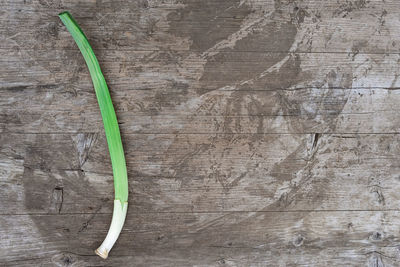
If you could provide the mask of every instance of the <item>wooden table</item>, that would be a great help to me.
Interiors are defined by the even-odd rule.
[[[199,0],[99,1],[5,0],[1,2],[0,47],[0,266],[400,266],[400,115],[399,51],[400,47],[400,6],[397,0],[306,1],[270,0]],[[68,9],[88,36],[107,79],[119,121],[128,165],[130,193],[128,217],[119,240],[105,262],[92,252],[103,241],[111,219],[113,200],[113,177],[101,117],[88,71],[75,43],[56,15]]]

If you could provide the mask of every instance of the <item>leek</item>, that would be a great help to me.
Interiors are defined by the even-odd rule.
[[[96,254],[105,259],[107,258],[109,252],[118,238],[124,223],[126,217],[128,202],[128,185],[127,172],[125,158],[117,119],[109,92],[106,82],[101,70],[97,59],[85,35],[69,12],[63,12],[58,15],[72,36],[80,50],[85,60],[91,76],[102,117],[112,165],[114,180],[114,186],[115,194],[114,207],[112,219],[109,231],[104,241],[99,248],[95,250]]]

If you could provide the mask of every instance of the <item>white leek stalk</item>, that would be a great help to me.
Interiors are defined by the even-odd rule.
[[[104,259],[108,258],[108,254],[111,249],[118,238],[124,223],[127,211],[128,203],[126,202],[122,205],[121,206],[121,201],[117,200],[114,200],[114,209],[111,223],[109,231],[105,239],[99,248],[95,250],[95,253]]]

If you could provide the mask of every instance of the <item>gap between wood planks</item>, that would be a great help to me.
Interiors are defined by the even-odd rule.
[[[145,212],[141,212],[129,211],[129,214],[133,215],[158,214],[226,214],[249,213],[256,213],[260,214],[267,213],[324,213],[355,212],[353,213],[362,212],[400,212],[400,209],[343,209],[339,210],[268,210],[247,210],[249,211],[242,210],[220,211],[158,211],[150,212],[152,211]],[[80,215],[111,215],[113,212],[89,212],[75,213],[68,212],[64,213],[57,214],[41,213],[15,213],[17,214],[9,213],[0,213],[0,216],[41,216],[46,217],[57,216]]]

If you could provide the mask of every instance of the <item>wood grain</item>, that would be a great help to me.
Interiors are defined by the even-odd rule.
[[[396,266],[398,259],[398,247],[391,244],[399,242],[397,235],[399,216],[398,212],[367,211],[343,212],[308,212],[208,213],[183,213],[129,214],[126,225],[116,246],[112,257],[106,262],[92,255],[92,248],[97,246],[99,236],[103,236],[108,225],[109,215],[96,214],[93,218],[89,215],[26,215],[1,217],[1,225],[11,230],[4,234],[10,239],[0,241],[3,247],[8,250],[6,255],[10,265],[28,265],[41,264],[45,266],[64,265],[84,266],[89,265],[114,266],[129,264],[140,266],[157,265],[174,265],[183,266],[200,264],[213,266],[226,265],[244,265],[251,264],[255,266],[276,265],[288,266],[331,265],[350,265],[361,266],[383,261],[389,266]],[[47,226],[47,230],[37,234],[31,219],[38,221]],[[14,246],[27,251],[21,256]],[[14,230],[16,225],[27,230],[23,232]],[[21,241],[28,238],[32,243]],[[83,228],[88,220],[89,226]],[[273,255],[286,256],[281,258]],[[13,245],[7,245],[10,240]]]
[[[399,266],[400,145],[399,92],[400,7],[397,0],[302,1],[284,0],[232,0],[216,1],[178,0],[104,1],[2,0],[0,22],[0,266],[370,266]],[[105,236],[112,214],[113,184],[110,162],[100,114],[89,75],[82,57],[69,34],[57,17],[57,13],[68,9],[81,25],[93,46],[108,82],[121,129],[129,173],[130,206],[126,223],[119,240],[107,261],[103,261],[92,253]]]

